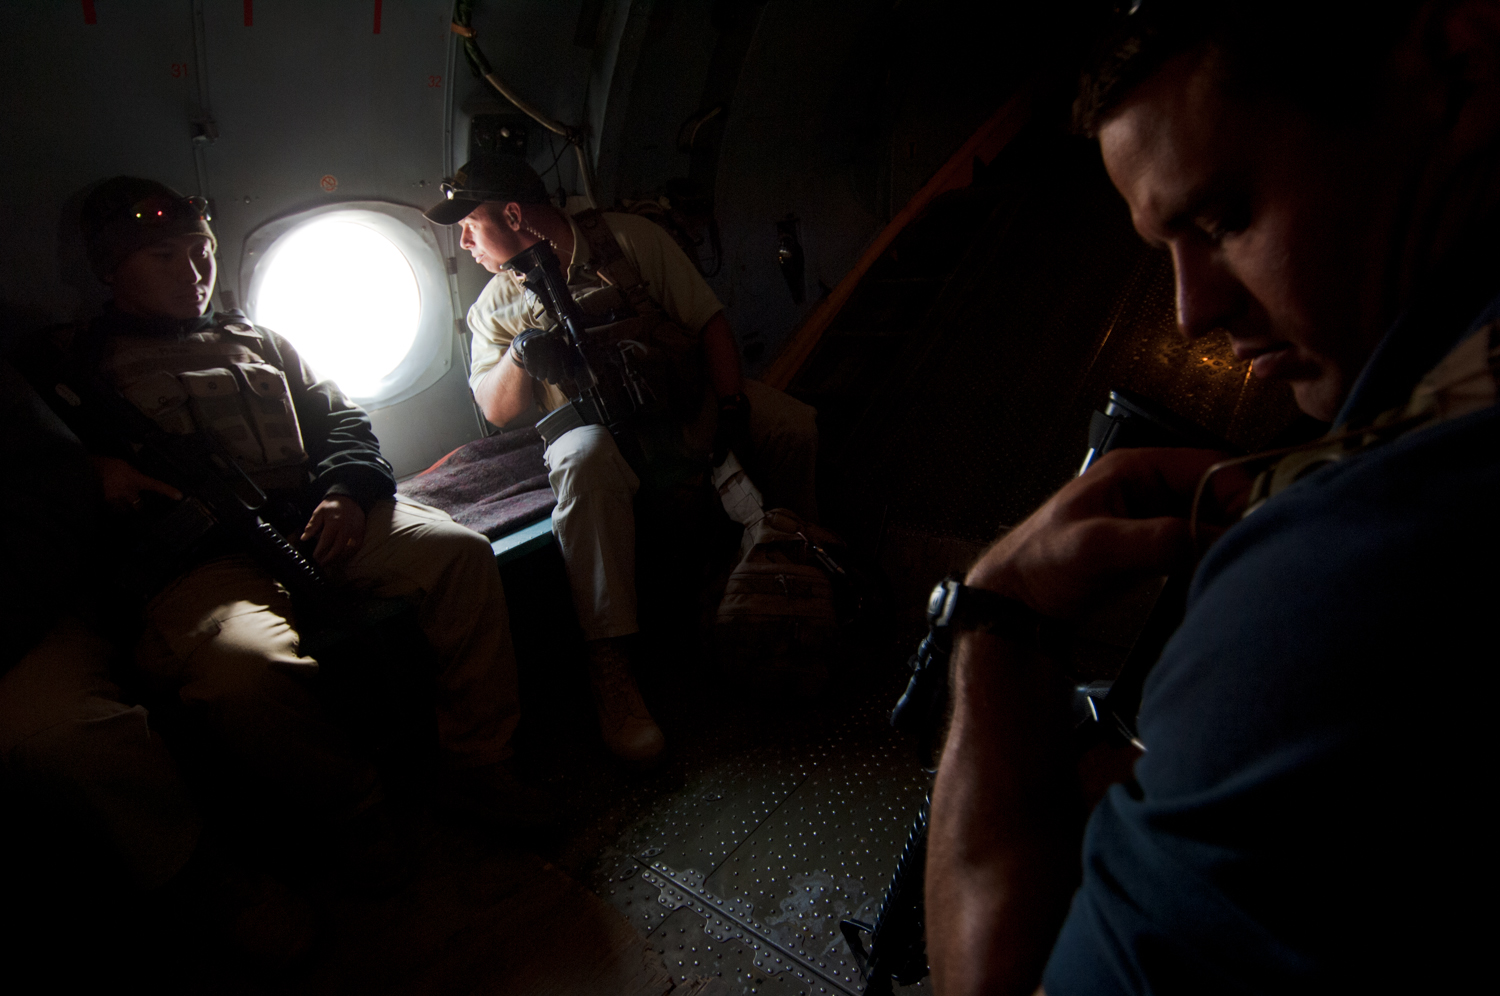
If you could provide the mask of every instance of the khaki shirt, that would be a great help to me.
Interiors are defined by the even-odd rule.
[[[722,305],[678,245],[656,223],[632,214],[606,213],[602,215],[626,259],[636,268],[649,294],[676,323],[696,333],[722,309]],[[472,389],[504,356],[515,336],[528,327],[551,328],[553,323],[537,299],[506,270],[493,276],[469,311],[467,319],[472,335],[470,383]],[[569,289],[586,314],[591,312],[589,299],[609,286],[589,265],[590,248],[578,225],[569,219],[574,239],[574,252],[566,274]],[[556,385],[538,383],[538,405],[543,413],[556,409],[569,400]],[[612,290],[600,298],[612,305],[618,301]]]

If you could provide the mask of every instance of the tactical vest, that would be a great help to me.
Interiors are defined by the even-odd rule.
[[[177,339],[122,335],[110,336],[102,360],[104,372],[119,392],[165,431],[182,434],[200,430],[211,434],[264,491],[300,489],[307,481],[308,459],[279,351],[268,336],[247,322],[230,320],[206,330]]]
[[[685,422],[699,418],[703,410],[707,385],[700,337],[669,318],[650,296],[636,268],[625,256],[599,210],[582,211],[573,219],[590,247],[589,267],[609,286],[576,298],[586,313],[604,320],[587,331],[590,351],[627,351],[631,366],[641,373],[644,392],[665,412]]]

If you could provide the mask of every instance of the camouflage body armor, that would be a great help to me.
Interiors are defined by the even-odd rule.
[[[279,352],[268,336],[245,321],[231,320],[177,339],[136,336],[112,336],[104,348],[103,370],[119,392],[165,431],[183,435],[200,429],[214,437],[263,491],[284,492],[302,487],[307,481],[308,459]]]

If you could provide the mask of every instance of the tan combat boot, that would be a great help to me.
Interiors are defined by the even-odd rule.
[[[631,672],[629,656],[619,638],[594,640],[587,643],[589,677],[604,741],[612,752],[623,759],[636,762],[648,761],[658,756],[665,747],[664,735],[648,712]]]

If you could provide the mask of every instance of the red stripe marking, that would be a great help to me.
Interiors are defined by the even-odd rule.
[[[380,34],[382,21],[382,0],[374,0],[373,31],[374,34]]]
[[[244,26],[249,27],[253,26],[253,0],[243,0],[243,4]]]
[[[97,22],[97,18],[94,0],[82,0],[82,10],[84,23],[87,25],[95,25]]]

